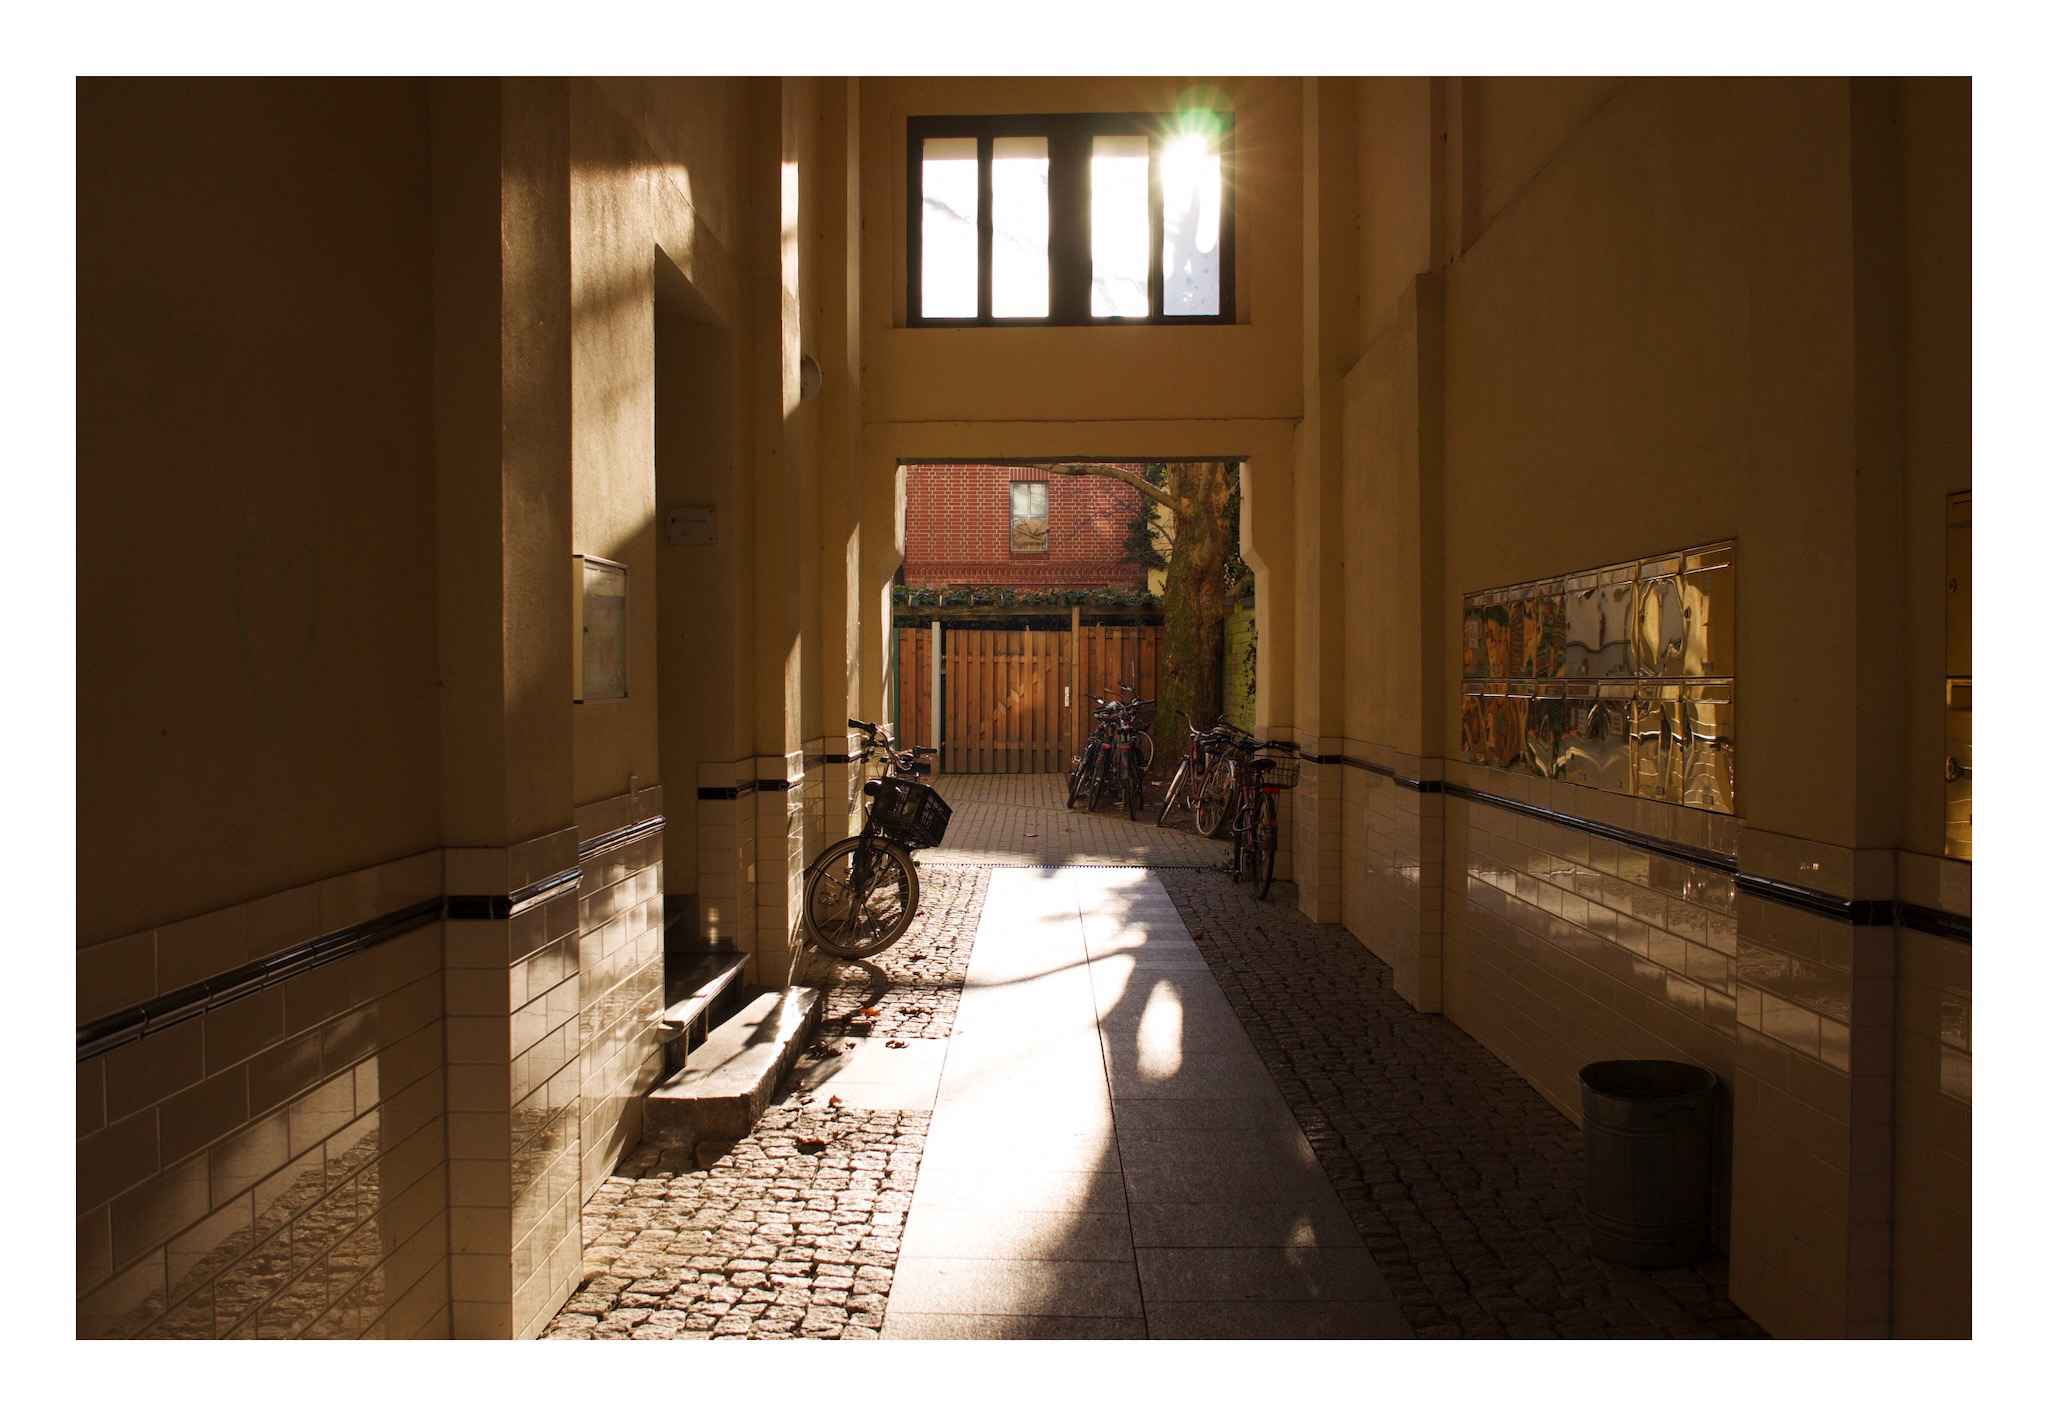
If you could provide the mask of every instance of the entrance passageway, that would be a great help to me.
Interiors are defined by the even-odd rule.
[[[888,1337],[1406,1336],[1407,1328],[1303,1136],[1155,874],[1138,868],[996,870],[966,981],[883,1330]]]

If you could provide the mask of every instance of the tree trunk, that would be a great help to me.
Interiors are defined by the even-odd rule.
[[[1230,553],[1228,504],[1231,488],[1228,467],[1218,462],[1169,464],[1167,490],[1174,512],[1174,540],[1166,578],[1161,682],[1153,732],[1157,748],[1156,763],[1167,766],[1178,760],[1189,724],[1206,729],[1221,716],[1220,658],[1227,605],[1224,571]]]

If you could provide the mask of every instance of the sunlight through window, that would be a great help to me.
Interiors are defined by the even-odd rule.
[[[1042,318],[1050,314],[1049,249],[1049,143],[1045,137],[998,137],[993,142],[991,178],[992,262],[991,314],[998,318]]]
[[[978,315],[978,248],[979,184],[977,142],[972,138],[925,139],[922,154],[922,315],[933,318],[972,318]]]
[[[1220,314],[1220,238],[1222,199],[1222,156],[1205,136],[1191,134],[1174,138],[1164,149],[1161,166],[1162,222],[1163,313],[1172,317]]]
[[[1144,136],[1097,136],[1093,140],[1090,174],[1093,271],[1091,285],[1091,313],[1098,317],[1145,318],[1149,313],[1149,143]]]

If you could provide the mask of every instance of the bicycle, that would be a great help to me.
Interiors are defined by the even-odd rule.
[[[1146,759],[1143,745],[1150,737],[1135,726],[1138,712],[1153,700],[1106,700],[1094,699],[1094,726],[1081,752],[1077,754],[1069,772],[1067,804],[1070,810],[1085,796],[1090,811],[1095,810],[1112,778],[1119,789],[1130,819],[1136,821],[1144,799]]]
[[[1162,799],[1157,824],[1164,825],[1175,809],[1186,809],[1192,814],[1210,775],[1221,762],[1224,746],[1235,739],[1250,737],[1227,720],[1221,720],[1209,730],[1199,730],[1190,725],[1182,757]]]
[[[1227,764],[1236,788],[1238,808],[1232,824],[1233,853],[1232,876],[1253,887],[1256,898],[1265,899],[1269,893],[1277,859],[1278,835],[1276,795],[1298,785],[1301,767],[1298,743],[1269,739],[1247,745],[1251,754],[1243,759],[1232,758]],[[1279,755],[1261,755],[1271,750]]]
[[[843,959],[865,959],[881,952],[901,938],[916,914],[920,891],[913,851],[941,845],[952,812],[938,791],[919,780],[922,759],[936,755],[936,748],[919,746],[903,750],[876,724],[850,718],[847,725],[865,734],[858,760],[863,767],[878,758],[888,764],[884,776],[863,783],[864,815],[861,832],[825,846],[806,871],[801,913],[805,937],[818,951]]]
[[[1208,770],[1194,789],[1192,807],[1193,823],[1197,833],[1209,839],[1216,839],[1224,835],[1234,820],[1239,802],[1239,781],[1232,764],[1242,763],[1251,756],[1256,740],[1248,733],[1227,722],[1219,722],[1211,746],[1212,759]]]

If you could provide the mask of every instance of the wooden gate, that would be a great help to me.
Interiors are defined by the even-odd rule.
[[[1157,697],[1161,630],[1156,626],[1094,626],[1055,630],[1000,630],[941,627],[943,670],[936,737],[932,701],[932,630],[928,627],[898,629],[898,727],[903,742],[941,745],[940,771],[979,773],[1026,773],[1066,771],[1078,735],[1086,735],[1092,697],[1118,697],[1120,683],[1132,683],[1140,697]]]

